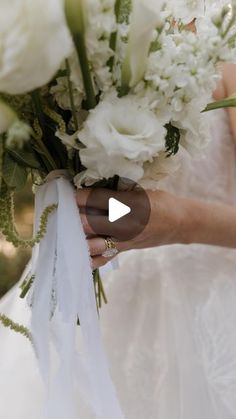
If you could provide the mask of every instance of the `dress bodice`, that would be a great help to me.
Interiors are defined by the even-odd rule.
[[[181,150],[180,155],[180,169],[174,174],[160,183],[161,188],[166,189],[176,194],[217,202],[232,204],[236,203],[236,146],[230,128],[227,111],[223,110],[217,110],[209,114],[211,130],[210,129],[211,137],[209,143],[204,151],[202,156],[197,159],[193,159],[186,151]]]

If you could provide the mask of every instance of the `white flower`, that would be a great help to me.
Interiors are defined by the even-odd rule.
[[[192,156],[197,157],[203,154],[204,150],[208,146],[210,139],[209,122],[209,118],[207,114],[201,113],[201,109],[202,111],[206,105],[204,98],[199,99],[196,98],[190,102],[186,107],[185,105],[185,111],[183,117],[179,119],[179,121],[174,124],[179,127],[182,133],[181,139],[180,143]]]
[[[10,127],[14,124],[14,122],[18,120],[18,118],[15,112],[7,105],[4,102],[0,101],[0,135],[8,131]]]
[[[116,174],[122,176],[138,181],[143,176],[143,163],[149,161],[161,151],[165,149],[165,139],[166,131],[160,123],[154,113],[147,108],[146,102],[134,96],[130,95],[120,99],[113,95],[107,95],[104,99],[95,109],[91,111],[85,123],[83,128],[79,133],[79,140],[87,147],[79,152],[83,164],[97,179],[102,178],[109,178]]]
[[[168,4],[171,8],[174,15],[176,19],[181,19],[184,23],[188,23],[190,22],[195,18],[203,15],[205,11],[206,3],[207,0],[169,0]]]
[[[131,87],[135,86],[142,78],[145,72],[149,49],[153,36],[153,32],[160,20],[160,12],[163,1],[161,0],[135,0],[133,4],[133,11],[131,19],[131,23],[126,57],[123,69],[123,83]]]
[[[60,131],[56,131],[55,136],[60,139],[62,143],[63,144],[65,145],[68,151],[73,149],[78,150],[82,147],[79,146],[78,139],[78,134],[76,131],[74,134],[70,135],[66,133]]]
[[[12,94],[18,94],[30,91],[47,83],[53,76],[60,66],[63,60],[70,54],[72,46],[71,38],[67,27],[65,21],[63,8],[64,4],[64,0],[1,0],[0,7],[0,60],[1,64],[0,69],[0,91]]]
[[[67,77],[60,77],[56,79],[56,83],[55,85],[51,87],[50,92],[54,97],[54,98],[60,107],[65,110],[72,110],[71,102],[69,92],[68,81]],[[83,85],[75,85],[72,81],[72,89],[74,102],[76,109],[80,109],[82,101],[84,97],[84,92]]]
[[[24,122],[17,119],[10,127],[7,132],[6,139],[6,143],[7,147],[12,148],[22,149],[25,143],[29,141],[32,134],[32,129],[29,125]]]
[[[68,59],[68,67],[71,86],[72,87],[73,99],[76,110],[79,111],[81,107],[82,102],[85,97],[84,85],[80,67],[78,57],[75,50],[72,55]],[[50,92],[54,97],[59,106],[63,109],[68,110],[72,110],[71,101],[69,92],[68,77],[66,76],[62,76],[57,78],[55,84],[51,87]],[[61,67],[61,71],[67,71],[67,67],[64,62]]]
[[[166,153],[162,152],[158,157],[154,158],[152,162],[145,163],[144,168],[144,173],[143,177],[139,183],[143,187],[146,189],[158,189],[158,182],[162,179],[169,175],[173,175],[180,167],[180,162],[178,156],[179,155],[167,157]]]

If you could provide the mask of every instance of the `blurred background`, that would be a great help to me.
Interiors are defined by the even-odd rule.
[[[7,242],[0,232],[0,298],[19,280],[26,264],[30,257],[30,250],[18,250],[14,248],[14,246]],[[34,199],[31,184],[28,184],[26,188],[15,196],[15,216],[18,233],[24,237],[31,237],[32,233],[33,213],[33,201]]]

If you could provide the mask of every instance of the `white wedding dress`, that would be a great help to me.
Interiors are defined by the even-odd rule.
[[[102,310],[101,326],[110,366],[111,372],[126,419],[229,419],[236,418],[236,250],[202,245],[175,245],[140,251],[133,251],[120,255],[120,269],[107,274],[104,281],[110,303]],[[162,187],[180,195],[189,196],[211,201],[236,204],[236,153],[225,110],[220,110],[208,115],[212,120],[212,140],[204,158],[194,162],[186,154],[183,158],[183,164],[177,175],[164,181]],[[42,400],[42,386],[31,346],[24,338],[0,327],[0,419],[33,419],[38,418],[39,407]],[[24,302],[17,298],[19,288],[15,288],[0,302],[0,311],[17,321],[27,325],[29,314]],[[78,407],[78,419],[93,419],[92,414]]]

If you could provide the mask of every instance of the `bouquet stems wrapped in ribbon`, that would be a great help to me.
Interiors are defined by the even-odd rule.
[[[186,149],[191,155],[203,152],[208,140],[207,120],[202,110],[235,105],[235,97],[218,104],[211,104],[207,107],[219,76],[217,64],[223,61],[236,61],[236,6],[233,2],[223,6],[191,9],[191,16],[184,11],[184,20],[180,20],[181,10],[173,1],[139,0],[14,0],[10,3],[2,0],[0,7],[0,140],[0,230],[17,247],[32,247],[32,258],[21,286],[21,297],[26,299],[31,310],[31,326],[29,331],[7,319],[3,312],[0,316],[0,322],[29,338],[33,344],[47,392],[43,415],[44,419],[76,419],[79,414],[76,410],[77,393],[91,406],[94,416],[107,419],[123,417],[110,377],[99,330],[98,313],[102,299],[106,302],[104,289],[98,272],[92,272],[88,250],[75,198],[76,188],[99,185],[110,187],[121,177],[128,178],[148,188],[157,187],[159,179],[176,170],[178,150]],[[34,238],[25,240],[18,236],[14,222],[13,194],[24,187],[30,176],[35,193],[35,211]],[[75,342],[78,332],[82,342],[81,347]],[[193,26],[187,26],[193,17],[198,17]],[[52,350],[57,361],[55,366],[51,360]]]

